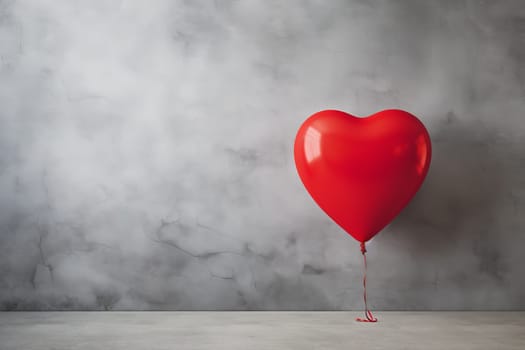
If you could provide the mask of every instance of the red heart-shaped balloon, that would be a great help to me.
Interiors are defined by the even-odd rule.
[[[366,242],[388,224],[408,203],[420,187],[427,173],[431,158],[431,144],[429,135],[423,124],[413,114],[400,110],[385,110],[365,118],[356,117],[341,111],[333,110],[326,110],[317,113],[308,118],[299,129],[295,140],[294,155],[297,170],[304,185],[317,204],[342,228],[360,242]]]

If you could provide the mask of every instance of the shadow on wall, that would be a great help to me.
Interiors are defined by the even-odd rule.
[[[431,167],[427,178],[419,193],[390,226],[396,233],[395,239],[401,241],[406,246],[405,250],[419,256],[442,255],[456,248],[459,242],[471,241],[471,251],[462,253],[475,256],[479,264],[479,272],[499,280],[504,280],[507,269],[502,253],[503,248],[499,244],[500,237],[506,233],[501,231],[501,216],[508,210],[516,211],[518,203],[514,202],[510,209],[506,205],[507,201],[517,201],[512,189],[520,188],[519,179],[525,179],[525,167],[512,166],[520,163],[521,154],[511,142],[502,138],[494,131],[488,130],[484,126],[460,121],[453,112],[449,112],[442,126],[431,135],[433,147],[433,157]]]

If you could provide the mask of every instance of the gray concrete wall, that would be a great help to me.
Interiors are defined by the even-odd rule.
[[[321,109],[334,108],[365,116],[386,108],[403,108],[422,118],[433,139],[434,157],[426,184],[402,214],[369,244],[369,296],[372,307],[382,309],[525,309],[525,7],[522,1],[16,1],[3,0],[0,9],[0,309],[322,309],[333,310],[362,308],[361,261],[358,244],[328,219],[306,194],[294,170],[292,148],[295,132],[305,117]]]

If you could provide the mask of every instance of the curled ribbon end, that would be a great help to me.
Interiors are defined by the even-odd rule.
[[[356,321],[359,322],[368,322],[373,323],[378,322],[378,319],[374,317],[370,310],[366,310],[365,313],[366,318],[359,318],[361,317],[356,318]]]

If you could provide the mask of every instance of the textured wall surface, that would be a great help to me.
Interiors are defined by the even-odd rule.
[[[362,307],[361,260],[358,244],[330,221],[308,196],[295,171],[292,154],[294,134],[306,116],[329,107],[364,116],[385,108],[401,108],[416,114],[426,125],[433,140],[434,153],[428,179],[410,206],[369,244],[369,304],[378,309],[525,309],[525,8],[522,1],[72,1],[1,0],[0,9],[0,309],[353,309]]]

